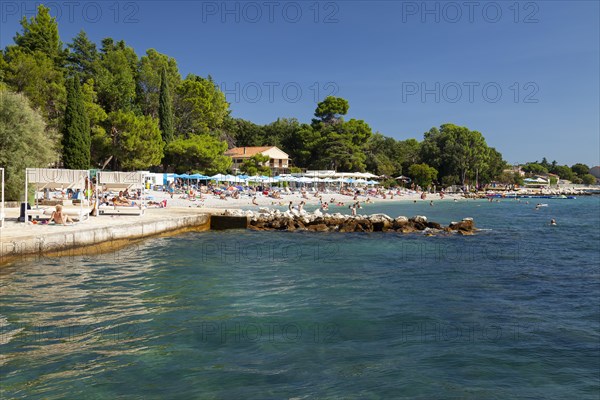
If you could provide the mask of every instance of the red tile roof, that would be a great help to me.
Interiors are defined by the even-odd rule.
[[[263,152],[270,149],[274,148],[276,146],[269,146],[265,147],[236,147],[228,150],[223,154],[231,157],[242,158],[249,158],[255,155]]]

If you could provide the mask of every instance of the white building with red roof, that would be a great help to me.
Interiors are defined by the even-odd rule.
[[[275,146],[265,146],[263,147],[237,147],[227,150],[224,155],[231,157],[233,161],[232,168],[234,172],[237,172],[240,168],[244,161],[252,157],[257,154],[259,154],[270,157],[267,165],[271,168],[274,176],[281,173],[286,173],[289,167],[289,155]]]

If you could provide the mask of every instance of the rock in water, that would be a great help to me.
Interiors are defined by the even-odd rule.
[[[452,222],[449,226],[450,229],[456,231],[463,233],[468,232],[466,233],[471,233],[475,231],[475,226],[472,218],[466,218],[459,222]]]
[[[307,230],[318,232],[336,231],[341,232],[383,232],[392,231],[406,233],[421,231],[427,234],[433,234],[440,231],[449,232],[456,232],[462,235],[471,235],[476,231],[474,223],[472,218],[466,218],[459,222],[453,222],[447,227],[443,227],[438,223],[430,221],[424,216],[416,216],[409,219],[403,216],[393,219],[384,214],[375,214],[368,216],[350,216],[337,213],[332,215],[322,213],[319,209],[312,213],[303,213],[299,216],[297,210],[292,211],[278,212],[245,213],[251,217],[250,229],[259,230],[285,230],[289,231],[302,230]],[[232,210],[228,210],[232,214]]]

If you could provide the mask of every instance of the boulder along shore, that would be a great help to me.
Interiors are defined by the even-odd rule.
[[[472,218],[466,218],[458,222],[452,222],[446,227],[436,222],[428,221],[427,217],[418,215],[410,218],[403,216],[393,218],[385,214],[360,215],[324,214],[317,210],[313,213],[299,212],[295,210],[282,212],[278,210],[260,209],[259,213],[251,211],[226,211],[224,215],[245,216],[249,218],[248,228],[257,231],[303,231],[326,232],[393,232],[406,233],[419,232],[431,234],[442,233],[456,233],[464,235],[473,235],[477,230]]]

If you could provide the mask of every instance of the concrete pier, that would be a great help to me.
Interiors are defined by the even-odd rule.
[[[30,257],[43,254],[59,256],[90,253],[92,245],[94,253],[114,250],[145,238],[161,235],[170,235],[190,231],[205,231],[210,229],[211,214],[220,214],[223,210],[173,208],[173,209],[148,209],[144,216],[105,216],[91,217],[86,221],[67,226],[57,225],[23,224],[12,220],[18,216],[19,210],[8,210],[8,219],[0,232],[0,266]]]

